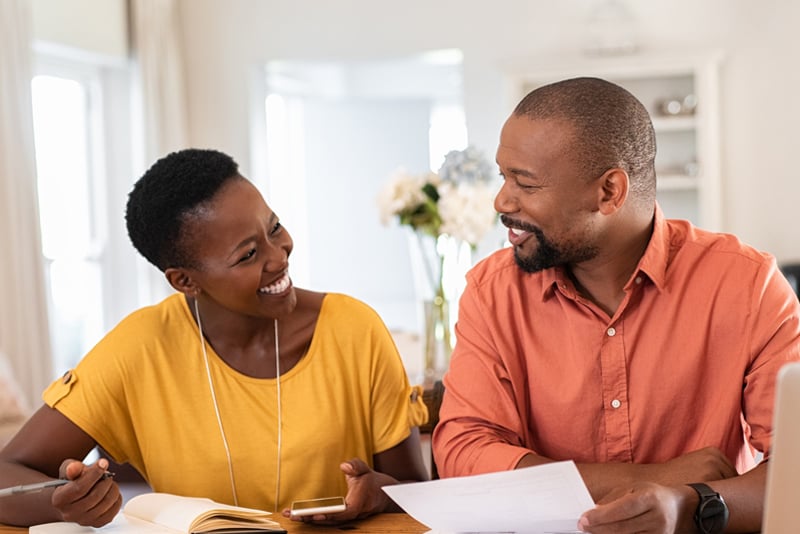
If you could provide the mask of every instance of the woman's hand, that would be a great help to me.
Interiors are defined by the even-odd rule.
[[[346,477],[348,492],[345,498],[347,509],[343,514],[352,511],[355,518],[360,518],[384,511],[393,502],[381,488],[386,485],[396,484],[397,480],[390,476],[373,470],[361,459],[355,458],[341,464],[340,467]]]
[[[112,521],[121,508],[122,497],[117,484],[113,479],[105,476],[108,466],[108,461],[102,458],[96,463],[88,467],[78,460],[65,460],[61,465],[59,472],[60,477],[72,481],[54,490],[51,500],[53,507],[61,513],[63,521],[74,522],[84,526],[100,527]]]
[[[328,525],[337,524],[366,517],[386,510],[393,502],[381,488],[386,485],[397,484],[396,480],[391,476],[372,470],[363,460],[356,458],[340,463],[340,468],[345,475],[348,489],[345,499],[346,511],[328,514],[320,514],[292,519],[305,522]],[[291,517],[289,510],[284,510],[282,514],[286,517]]]

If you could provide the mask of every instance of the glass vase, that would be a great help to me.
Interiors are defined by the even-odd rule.
[[[448,367],[453,347],[450,327],[449,304],[447,299],[438,293],[432,300],[423,301],[425,326],[424,339],[424,380],[426,384],[432,384],[437,380],[441,379]]]

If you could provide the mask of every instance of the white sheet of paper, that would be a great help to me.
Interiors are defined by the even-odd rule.
[[[382,489],[410,515],[437,533],[513,533],[540,534],[578,532],[577,523],[582,513],[594,507],[594,503],[573,461],[563,461],[504,472],[389,486]]]

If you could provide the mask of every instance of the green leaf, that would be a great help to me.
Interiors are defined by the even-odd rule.
[[[422,191],[424,192],[426,196],[434,202],[438,202],[440,196],[436,187],[429,182],[422,187]]]

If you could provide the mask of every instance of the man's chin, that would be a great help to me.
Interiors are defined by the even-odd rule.
[[[551,265],[546,264],[536,257],[525,257],[521,255],[519,249],[515,246],[514,253],[515,261],[519,268],[528,273],[535,273],[551,267]]]

